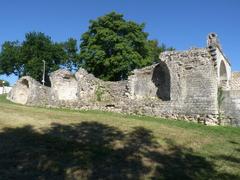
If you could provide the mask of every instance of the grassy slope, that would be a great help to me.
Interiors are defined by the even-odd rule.
[[[207,127],[202,125],[180,121],[167,120],[156,118],[147,117],[129,116],[113,113],[109,113],[94,111],[77,111],[28,107],[14,104],[7,101],[4,96],[0,96],[0,179],[28,179],[26,178],[35,179],[95,179],[99,178],[110,179],[214,179],[240,179],[240,129],[231,127]]]

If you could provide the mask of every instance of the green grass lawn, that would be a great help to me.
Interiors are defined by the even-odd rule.
[[[179,121],[148,117],[130,116],[114,113],[109,113],[97,111],[75,111],[59,109],[49,109],[23,106],[11,103],[5,99],[5,96],[0,96],[0,179],[98,179],[216,179],[240,179],[240,129],[231,127],[210,127],[198,124]]]

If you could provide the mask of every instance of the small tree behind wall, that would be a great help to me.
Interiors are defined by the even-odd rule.
[[[0,87],[9,86],[10,86],[10,83],[9,82],[4,80],[0,80]]]

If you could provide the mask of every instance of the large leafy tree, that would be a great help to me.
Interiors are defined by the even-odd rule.
[[[50,37],[42,33],[31,32],[26,34],[26,38],[24,42],[22,43],[21,52],[21,59],[22,59],[24,63],[24,67],[23,74],[25,75],[29,75],[38,80],[39,81],[41,81],[43,72],[43,59],[46,63],[46,72],[47,74],[58,69],[64,56],[64,52],[62,46],[59,44],[52,42]]]
[[[13,74],[19,77],[23,74],[23,62],[21,58],[20,59],[21,53],[21,47],[19,43],[20,42],[15,41],[15,42],[6,41],[2,46],[2,50],[0,56],[0,74],[4,74],[8,75]]]
[[[162,43],[160,46],[157,40],[149,40],[148,43],[148,47],[150,52],[150,56],[153,63],[158,63],[159,61],[159,57],[160,53],[164,52],[165,51],[172,51],[176,49],[172,47],[168,47],[164,44]]]
[[[159,45],[157,40],[148,40],[148,34],[144,30],[144,24],[138,24],[132,21],[126,21],[123,17],[123,15],[113,12],[94,20],[90,21],[90,25],[88,31],[83,34],[81,40],[80,48],[81,50],[80,55],[80,59],[83,67],[89,72],[94,74],[95,76],[105,80],[119,80],[126,79],[130,72],[134,69],[143,67],[159,61],[158,55],[162,52],[168,50],[174,50],[174,48],[168,48],[163,44]]]
[[[151,54],[150,50],[148,46],[148,39],[147,41],[148,34],[144,32],[144,24],[138,24],[134,22],[130,21],[126,21],[123,17],[123,15],[113,12],[90,22],[89,30],[82,35],[80,47],[81,48],[80,57],[81,60],[85,69],[96,76],[105,80],[117,80],[126,79],[130,71],[136,68],[140,68],[144,66],[148,65],[152,63]]]
[[[58,69],[62,65],[66,67],[71,70],[75,64],[71,63],[74,58],[74,62],[76,65],[77,58],[76,60],[77,54],[76,42],[74,39],[70,39],[66,42],[62,43],[57,43],[52,41],[50,37],[45,35],[44,33],[38,32],[31,32],[26,34],[25,39],[21,44],[18,42],[5,42],[2,46],[2,50],[0,56],[0,74],[8,74],[6,75],[14,74],[20,77],[24,75],[29,75],[39,81],[43,80],[42,79],[43,69],[43,59],[46,63],[46,77],[45,81],[49,84],[49,79],[48,74]]]
[[[62,65],[67,68],[67,69],[71,71],[76,70],[76,68],[80,65],[79,58],[77,43],[77,40],[72,38],[69,38],[67,42],[62,43],[63,50],[64,48],[65,55],[62,62]]]

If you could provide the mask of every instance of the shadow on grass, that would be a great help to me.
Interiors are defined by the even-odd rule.
[[[221,177],[221,179],[238,178],[227,174],[218,174],[214,169],[214,165],[201,156],[196,155],[188,149],[178,146],[169,140],[165,140],[168,151],[164,152],[163,148],[155,141],[151,131],[142,127],[137,127],[127,134],[114,127],[112,127],[96,122],[84,122],[79,124],[67,125],[54,124],[51,128],[42,133],[37,132],[30,126],[26,126],[21,128],[5,129],[0,135],[0,179],[96,179],[142,179],[146,178],[153,179],[208,179]]]
[[[213,159],[218,160],[216,161],[221,161],[221,166],[219,167],[223,169],[226,168],[226,164],[231,164],[231,166],[237,168],[235,169],[239,169],[239,173],[239,174],[240,175],[240,170],[239,168],[240,166],[240,148],[239,150],[240,144],[237,142],[233,141],[229,141],[229,143],[233,145],[232,150],[231,152],[227,152],[228,154],[217,155],[210,157]],[[240,177],[239,176],[238,179],[240,179]],[[235,178],[237,179],[237,177]]]

